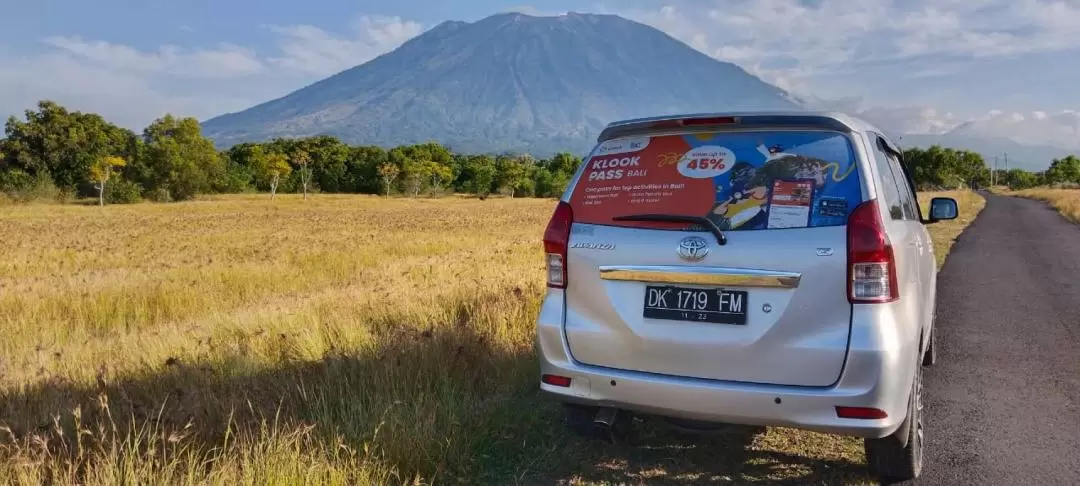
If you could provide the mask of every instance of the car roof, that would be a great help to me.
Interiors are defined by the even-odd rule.
[[[778,125],[788,124],[806,126],[816,126],[850,132],[875,132],[883,134],[881,130],[863,119],[840,112],[830,111],[804,111],[767,111],[745,112],[724,112],[673,114],[653,117],[629,119],[614,122],[607,125],[598,138],[599,141],[615,138],[621,133],[638,130],[645,130],[647,126],[658,122],[715,118],[734,118],[747,121],[774,122]]]

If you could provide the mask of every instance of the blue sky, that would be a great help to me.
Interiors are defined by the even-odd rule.
[[[388,51],[444,20],[474,21],[495,13],[513,10],[552,16],[568,11],[614,13],[651,25],[718,59],[736,63],[760,77],[827,107],[865,113],[889,128],[908,133],[939,133],[966,122],[965,131],[1007,136],[1027,142],[1080,148],[1080,31],[1080,0],[609,0],[533,2],[485,0],[455,2],[432,0],[286,2],[277,0],[98,1],[44,0],[8,3],[0,20],[0,115],[16,114],[45,97],[76,108],[98,112],[122,125],[137,129],[165,112],[206,118],[271,99]]]

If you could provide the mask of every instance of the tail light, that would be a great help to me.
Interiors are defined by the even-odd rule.
[[[894,253],[879,213],[877,200],[870,200],[859,205],[849,216],[847,228],[848,270],[848,298],[851,303],[856,304],[892,302],[898,298],[897,279]]]
[[[656,130],[678,129],[683,127],[692,126],[719,125],[726,125],[735,124],[737,121],[735,117],[703,117],[701,118],[690,118],[670,119],[662,120],[649,124],[649,128]]]
[[[554,288],[565,288],[567,281],[566,259],[571,227],[573,222],[573,212],[570,204],[564,201],[560,201],[555,210],[549,222],[544,235],[544,246],[546,255],[547,273],[547,286]]]

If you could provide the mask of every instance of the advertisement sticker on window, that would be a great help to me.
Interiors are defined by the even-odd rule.
[[[794,181],[784,180],[774,180],[769,202],[767,227],[771,229],[807,227],[810,223],[811,206],[812,196],[814,189],[815,181],[807,179]]]
[[[688,228],[685,223],[613,221],[618,216],[645,214],[685,215],[709,218],[723,230],[753,230],[799,228],[843,225],[850,210],[861,202],[861,188],[853,151],[847,137],[838,133],[814,131],[778,131],[774,132],[729,132],[630,138],[604,142],[587,161],[570,201],[575,210],[575,219],[583,223],[680,229]]]

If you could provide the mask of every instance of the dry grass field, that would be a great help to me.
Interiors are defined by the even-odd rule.
[[[1003,194],[1023,197],[1040,200],[1048,203],[1066,217],[1076,223],[1080,223],[1080,189],[1072,189],[1034,188],[1012,192],[1006,192]]]
[[[544,289],[540,237],[554,202],[546,200],[391,200],[362,196],[318,196],[304,203],[299,197],[231,196],[190,203],[99,207],[46,205],[0,206],[0,329],[0,479],[3,484],[341,484],[388,483],[547,484],[737,482],[792,479],[802,484],[867,483],[859,440],[782,429],[740,430],[708,438],[684,437],[656,424],[645,424],[635,445],[617,446],[585,442],[563,434],[558,407],[537,394],[537,366],[533,354],[533,321]],[[982,198],[968,192],[961,196],[963,220],[932,227],[941,254],[982,206]]]

